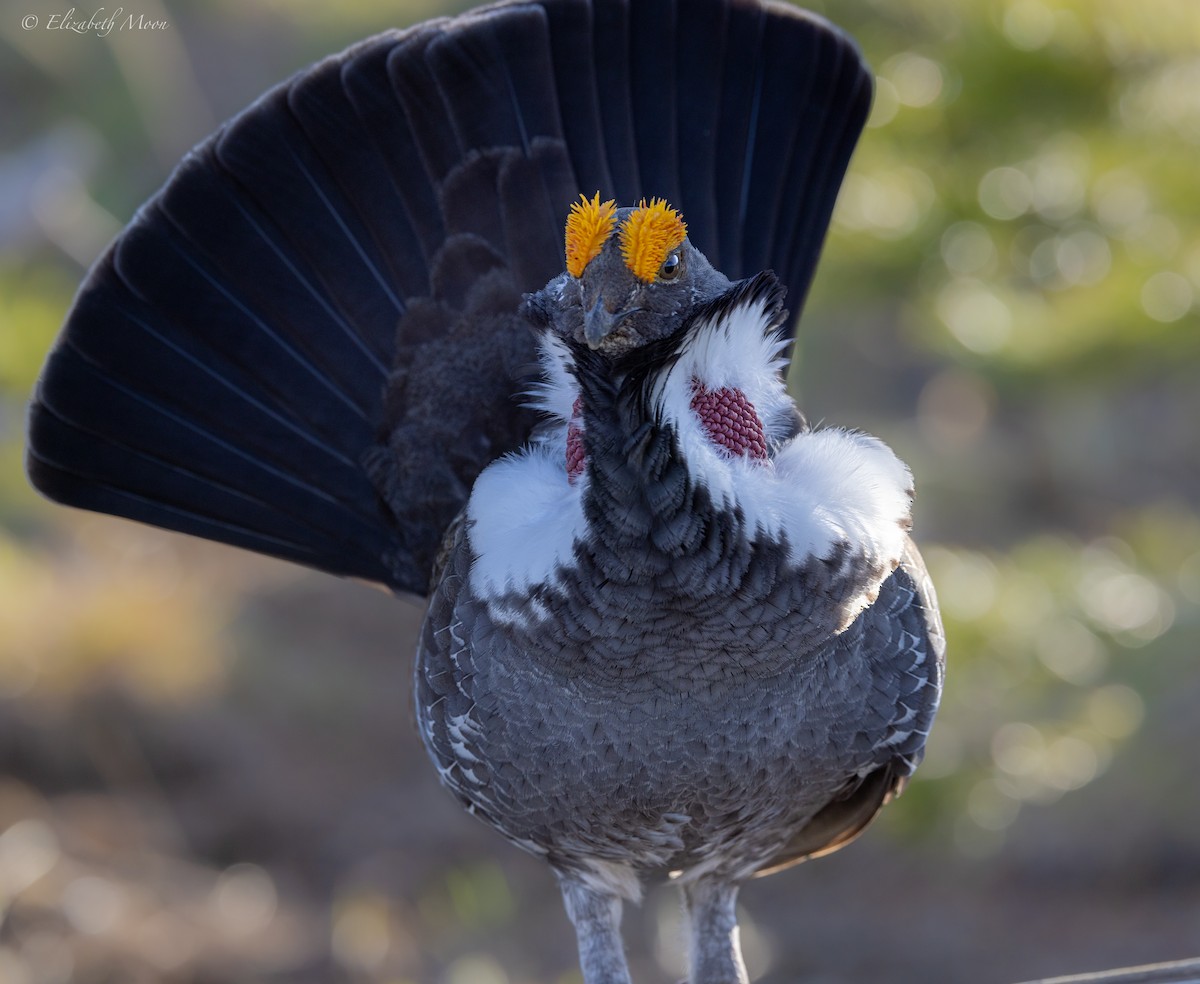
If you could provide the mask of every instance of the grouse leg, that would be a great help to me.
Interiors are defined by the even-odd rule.
[[[581,967],[585,984],[631,984],[629,973],[619,929],[622,907],[621,899],[614,894],[596,891],[579,881],[560,875],[560,884],[567,913],[576,929]]]
[[[736,900],[739,886],[735,883],[710,879],[701,879],[681,887],[689,941],[689,984],[748,984],[748,977],[742,957],[736,917]]]

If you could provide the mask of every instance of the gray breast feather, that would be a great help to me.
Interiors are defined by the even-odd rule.
[[[445,784],[476,814],[521,846],[564,868],[597,860],[653,869],[724,866],[744,873],[783,864],[838,846],[861,829],[918,764],[940,692],[944,645],[923,566],[914,548],[881,588],[877,599],[849,628],[815,646],[792,649],[763,676],[742,660],[721,658],[729,639],[700,638],[678,614],[644,636],[638,622],[615,626],[611,618],[581,619],[577,610],[592,605],[585,590],[571,597],[542,596],[527,624],[495,623],[484,600],[473,597],[467,575],[472,556],[465,524],[451,533],[443,572],[430,606],[419,653],[416,685],[420,730]],[[614,666],[595,654],[578,630],[584,622],[605,635],[620,631],[631,660]],[[765,648],[779,645],[776,630],[767,625]]]

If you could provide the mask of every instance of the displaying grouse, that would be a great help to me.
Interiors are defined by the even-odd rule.
[[[418,727],[443,781],[471,812],[553,866],[576,928],[586,984],[629,982],[618,926],[622,900],[637,900],[645,879],[668,876],[680,884],[689,921],[691,984],[745,982],[733,907],[744,880],[841,847],[861,831],[918,766],[940,693],[944,646],[931,586],[910,537],[911,474],[881,441],[861,433],[807,425],[783,384],[790,320],[808,288],[842,175],[868,109],[871,79],[851,42],[824,21],[785,5],[741,0],[534,0],[501,4],[370,39],[278,86],[192,152],[90,271],[41,378],[30,415],[28,472],[50,498],[229,543],[430,597],[415,668]]]

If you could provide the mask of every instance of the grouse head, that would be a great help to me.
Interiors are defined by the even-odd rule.
[[[687,226],[677,211],[661,199],[644,200],[636,207],[618,208],[613,200],[601,203],[598,191],[590,201],[584,195],[573,205],[567,221],[565,238],[566,272],[529,300],[536,321],[538,312],[561,338],[581,344],[612,359],[673,333],[691,310],[729,290],[730,283],[687,238]]]

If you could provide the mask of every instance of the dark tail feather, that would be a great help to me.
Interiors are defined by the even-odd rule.
[[[771,266],[789,283],[795,310],[807,289],[843,170],[866,113],[870,80],[851,43],[825,25],[786,7],[743,0],[540,0],[508,4],[368,40],[274,88],[190,155],[90,272],[42,376],[31,412],[28,466],[33,483],[50,497],[413,591],[424,591],[439,539],[485,463],[524,440],[534,418],[520,406],[521,372],[534,361],[532,337],[515,313],[522,292],[538,288],[562,269],[562,223],[580,190],[632,204],[644,196],[664,196],[685,215],[694,242],[734,279]]]
[[[634,117],[634,100],[647,98],[646,92],[634,92],[630,58],[630,13],[628,0],[616,0],[616,2],[593,4],[592,25],[592,44],[595,81],[605,150],[612,186],[602,190],[606,197],[614,197],[619,204],[635,204],[647,191],[640,177]],[[656,4],[662,0],[651,0]]]
[[[617,197],[616,186],[609,164],[609,143],[605,138],[604,123],[595,54],[594,14],[592,4],[586,0],[564,0],[543,5],[550,32],[556,98],[560,115],[560,123],[579,191],[590,194],[599,190],[604,198]]]
[[[791,169],[795,179],[783,187],[778,214],[794,216],[793,222],[777,222],[770,255],[786,257],[789,265],[780,268],[781,274],[795,288],[797,298],[791,310],[798,312],[815,270],[830,219],[847,166],[870,110],[873,90],[873,80],[856,49],[847,43],[835,45],[823,44],[822,64],[829,66],[827,73],[818,73],[814,79],[814,87],[820,87],[821,95],[812,102],[824,106],[820,113],[812,111],[811,129],[822,134],[819,142],[809,137],[810,127],[799,128],[794,138]]]
[[[789,287],[789,305],[795,316],[807,293],[846,166],[869,109],[872,78],[851,40],[822,20],[806,12],[774,5],[764,9],[752,3],[731,6],[725,29],[720,125],[714,156],[717,162],[719,263],[713,262],[731,278],[748,276],[765,267],[774,268]]]
[[[83,333],[77,346],[72,340],[59,345],[43,377],[31,422],[28,467],[33,483],[50,497],[86,508],[122,515],[345,573],[383,581],[389,578],[372,535],[381,523],[381,511],[358,465],[314,426],[298,426],[289,411],[263,402],[262,388],[232,364],[224,364],[156,322],[156,313],[126,293],[99,290],[88,293],[77,310],[86,318],[91,304],[99,305],[108,331]]]
[[[633,98],[632,110],[642,196],[663,198],[672,203],[680,202],[677,121],[679,101],[690,97],[678,89],[677,46],[678,21],[691,16],[687,0],[661,0],[651,4],[630,3],[629,31],[630,73]]]
[[[386,293],[398,303],[428,291],[425,264],[444,238],[443,220],[436,206],[435,188],[428,175],[412,165],[420,159],[412,149],[411,133],[387,79],[387,55],[396,48],[394,36],[385,36],[350,50],[325,72],[313,72],[298,79],[288,92],[287,106],[348,214],[359,227],[361,239]],[[378,352],[386,362],[390,357],[392,331],[387,331]],[[412,262],[417,256],[426,262]]]
[[[724,79],[723,66],[729,5],[725,0],[688,0],[687,16],[679,19],[676,35],[677,49],[675,60],[677,72],[676,125],[678,178],[680,187],[679,201],[688,203],[684,215],[691,239],[718,269],[722,269],[717,199],[730,188],[718,182],[718,137]]]

